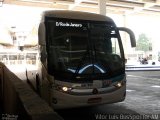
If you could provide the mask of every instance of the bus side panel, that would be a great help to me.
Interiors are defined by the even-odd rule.
[[[51,97],[52,99],[51,94],[51,90],[52,84],[49,79],[48,74],[46,69],[42,63],[39,63],[39,68],[38,72],[40,79],[40,94],[43,99],[49,104],[51,104]]]

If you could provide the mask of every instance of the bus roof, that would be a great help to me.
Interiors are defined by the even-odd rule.
[[[85,12],[74,11],[64,10],[51,10],[47,11],[44,11],[42,15],[42,22],[44,19],[44,17],[49,17],[62,18],[73,19],[84,20],[99,21],[109,22],[114,23],[112,19],[109,17],[103,15],[91,13]]]

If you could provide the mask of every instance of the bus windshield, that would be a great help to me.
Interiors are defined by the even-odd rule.
[[[60,76],[63,74],[67,75],[72,75],[78,78],[78,77],[83,76],[92,76],[92,80],[94,75],[95,76],[112,76],[116,74],[123,74],[119,72],[124,72],[124,67],[122,47],[118,33],[115,28],[109,24],[105,23],[91,22],[87,21],[85,22],[73,20],[71,21],[53,20],[49,20],[46,25],[47,29],[46,33],[47,35],[47,50],[48,56],[47,60],[48,64],[48,72],[53,75],[56,76],[56,75]]]

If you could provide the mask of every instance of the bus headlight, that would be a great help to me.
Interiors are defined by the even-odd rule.
[[[73,88],[63,86],[61,89],[63,92],[68,92]]]
[[[67,92],[71,90],[72,88],[64,86],[57,85],[56,88],[56,90],[64,92]]]
[[[62,89],[65,93],[66,92],[68,91],[68,87],[62,87]]]
[[[114,86],[118,88],[122,87],[122,82],[119,82]]]
[[[117,87],[121,87],[122,85],[122,83],[118,82],[117,85]]]

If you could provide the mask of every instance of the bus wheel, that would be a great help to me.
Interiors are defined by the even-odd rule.
[[[27,83],[29,83],[28,74],[27,73],[27,69],[26,72],[26,79]]]
[[[36,90],[39,95],[40,95],[40,81],[39,74],[36,74]]]

